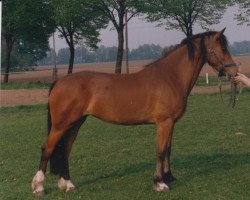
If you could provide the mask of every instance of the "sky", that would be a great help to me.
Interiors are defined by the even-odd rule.
[[[163,47],[175,44],[180,43],[185,36],[181,31],[173,30],[170,31],[165,29],[164,27],[157,27],[157,23],[152,23],[148,22],[144,19],[136,17],[130,20],[128,26],[128,44],[130,49],[136,48],[140,45],[147,44],[158,44]],[[235,13],[237,13],[238,9],[237,7],[229,7],[226,11],[220,23],[210,27],[211,30],[219,31],[226,27],[225,34],[230,44],[233,44],[233,42],[239,42],[245,40],[250,40],[250,26],[245,25],[237,25],[237,22],[234,18]],[[117,38],[117,34],[116,30],[112,29],[111,25],[104,30],[101,30],[101,34],[100,37],[101,41],[97,46],[103,45],[109,47],[113,46],[117,46],[118,43]],[[59,38],[56,35],[56,52],[61,48],[68,47],[64,40]],[[200,27],[196,26],[194,28],[194,34],[204,32]],[[50,45],[52,48],[52,40],[50,37]]]

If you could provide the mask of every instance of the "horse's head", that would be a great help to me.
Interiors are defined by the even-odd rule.
[[[227,75],[231,78],[237,75],[238,68],[236,64],[233,60],[231,55],[228,50],[228,45],[227,40],[223,33],[225,31],[225,27],[222,31],[218,32],[217,32],[213,35],[207,36],[206,43],[205,41],[206,55],[206,59],[209,64],[210,65],[217,71],[219,72],[219,76],[223,76]]]

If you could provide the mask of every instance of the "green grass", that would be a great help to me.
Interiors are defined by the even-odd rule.
[[[233,199],[249,199],[250,193],[250,128],[249,124],[250,114],[250,108],[249,104],[250,94],[249,90],[245,90],[240,96],[235,109],[227,108],[220,103],[219,94],[190,95],[187,111],[183,118],[176,125],[173,138],[172,155],[172,170],[178,180],[170,186],[171,190],[167,193],[157,193],[152,189],[153,183],[152,179],[155,167],[155,126],[118,126],[105,123],[90,117],[82,127],[72,150],[70,161],[71,178],[79,190],[75,193],[67,194],[58,190],[55,184],[58,178],[46,172],[45,187],[47,194],[40,199],[132,199],[209,199]],[[40,158],[40,148],[46,137],[46,106],[41,104],[36,106],[21,106],[13,108],[2,108],[0,119],[0,199],[35,199],[31,192],[30,182],[37,170]],[[245,135],[235,135],[236,132],[240,132]]]
[[[51,83],[39,82],[39,81],[37,82],[15,82],[5,83],[1,83],[1,89],[46,89],[50,87]]]
[[[210,76],[209,79],[209,84],[206,83],[206,77],[204,76],[199,76],[195,84],[195,86],[218,86],[218,77],[216,76]],[[221,84],[224,85],[229,85],[230,83],[227,77],[221,77]]]

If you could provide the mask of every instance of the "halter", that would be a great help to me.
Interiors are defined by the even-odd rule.
[[[238,65],[234,63],[226,64],[220,59],[216,53],[213,48],[212,38],[213,37],[209,36],[209,49],[210,57],[214,56],[219,63],[221,64],[221,68],[218,74],[219,78],[220,77],[224,75],[224,71],[225,67],[235,67],[233,66],[237,67]]]
[[[222,94],[222,89],[221,78],[224,74],[224,71],[225,67],[238,67],[240,64],[233,63],[227,64],[224,63],[219,57],[216,53],[213,48],[212,38],[213,37],[209,36],[209,49],[210,57],[214,56],[219,63],[221,64],[221,68],[218,74],[218,85],[220,92],[221,99],[224,105],[226,105],[226,104],[223,99]],[[233,91],[233,85],[234,83],[236,88],[238,84],[231,82],[231,93],[230,100],[227,106],[231,106],[230,105],[233,107],[235,106],[235,102],[237,99],[235,91]],[[213,65],[212,68],[214,69]]]

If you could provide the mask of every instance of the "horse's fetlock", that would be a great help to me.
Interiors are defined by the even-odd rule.
[[[155,174],[153,178],[154,184],[164,181],[163,180],[162,176],[156,175]]]

